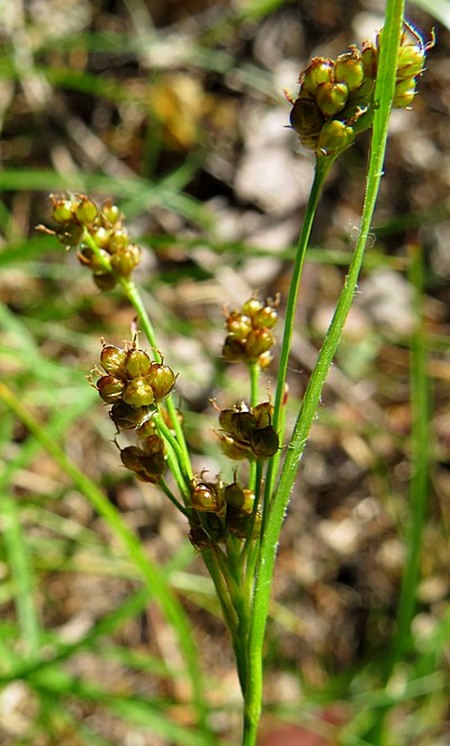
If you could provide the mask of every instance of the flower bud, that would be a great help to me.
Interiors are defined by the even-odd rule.
[[[134,407],[141,407],[151,405],[154,401],[154,396],[152,388],[147,379],[138,376],[129,381],[122,396],[123,401],[127,404]]]

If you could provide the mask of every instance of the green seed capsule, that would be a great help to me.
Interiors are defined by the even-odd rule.
[[[319,86],[325,83],[332,82],[334,77],[334,61],[328,58],[318,57],[313,58],[301,77],[301,88],[302,94],[305,90],[310,94],[315,94]]]
[[[111,232],[109,243],[109,249],[112,254],[127,248],[129,244],[129,237],[126,229],[122,228],[117,228]]]
[[[347,85],[344,83],[325,83],[318,88],[316,94],[316,100],[319,107],[324,116],[327,117],[333,116],[344,108],[348,98],[349,93]]]
[[[111,200],[108,200],[103,203],[101,213],[102,217],[107,225],[112,226],[119,222],[121,218],[121,214],[119,209],[117,205],[113,204]]]
[[[264,303],[260,300],[258,298],[252,297],[242,305],[242,314],[247,316],[251,319],[260,311],[264,308]]]
[[[395,94],[393,100],[393,107],[398,108],[406,108],[411,104],[416,94],[416,82],[414,76],[396,83],[395,90]]]
[[[115,272],[117,274],[122,277],[129,277],[135,268],[139,265],[141,257],[141,251],[138,246],[129,244],[126,249],[121,249],[112,255],[111,260],[111,266]]]
[[[59,223],[67,223],[73,220],[73,204],[70,199],[60,198],[56,197],[55,195],[51,195],[50,199],[52,200],[53,204],[52,216],[55,221]]]
[[[321,131],[318,143],[318,150],[324,155],[330,155],[342,151],[352,143],[355,137],[353,129],[342,122],[337,120],[329,120],[324,126]]]
[[[236,339],[242,341],[244,340],[252,329],[252,321],[249,316],[242,314],[237,311],[234,311],[227,316],[226,323],[227,331]]]
[[[335,71],[335,81],[339,83],[345,83],[349,91],[351,92],[359,88],[364,78],[364,66],[361,58],[361,54],[358,49],[354,48],[349,52],[338,56],[336,60]]]
[[[144,350],[138,349],[131,349],[126,354],[124,364],[125,374],[131,379],[139,376],[144,377],[151,371],[151,361],[148,355]]]
[[[84,195],[80,197],[80,201],[75,209],[75,215],[78,221],[83,225],[88,225],[94,221],[98,213],[98,209],[92,200]]]
[[[123,401],[130,406],[137,407],[148,406],[154,402],[154,396],[152,388],[146,379],[141,377],[136,377],[128,382],[122,396]]]
[[[256,329],[266,328],[268,329],[272,328],[276,325],[278,318],[278,314],[276,309],[268,304],[254,314],[253,319],[253,324]]]

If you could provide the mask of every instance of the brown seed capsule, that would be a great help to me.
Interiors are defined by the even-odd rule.
[[[134,407],[121,400],[113,404],[109,414],[118,430],[135,429],[142,427],[145,422],[150,419],[155,410],[155,407]]]
[[[263,328],[252,330],[248,336],[245,345],[246,359],[250,361],[255,361],[258,357],[271,349],[275,342],[274,336],[269,329]]]
[[[96,385],[100,395],[103,400],[108,403],[113,403],[120,400],[122,397],[126,384],[124,380],[108,375],[102,377],[98,380]]]
[[[76,223],[64,223],[57,227],[55,231],[59,241],[63,244],[67,246],[72,247],[76,246],[80,243],[83,233],[83,226]]]
[[[258,508],[258,510],[254,516],[244,513],[234,512],[234,511],[227,515],[227,527],[230,533],[231,533],[239,538],[245,539],[250,538],[254,539],[260,537],[261,531],[262,518]]]
[[[245,342],[238,339],[232,335],[228,335],[225,340],[222,350],[222,355],[223,359],[227,362],[237,362],[241,361],[245,359]]]
[[[122,377],[126,375],[125,363],[127,358],[127,351],[114,345],[108,345],[104,344],[100,354],[100,363],[106,372],[111,375]]]
[[[231,437],[221,433],[216,433],[219,440],[222,451],[226,457],[235,460],[241,460],[246,459],[253,460],[253,454],[249,447],[243,444],[239,444]]]
[[[104,291],[111,290],[116,286],[117,282],[116,277],[111,273],[104,271],[97,271],[92,274],[94,282],[100,290]]]
[[[174,387],[176,380],[176,376],[170,367],[159,363],[153,362],[151,366],[150,370],[146,377],[146,379],[153,391],[155,402],[158,402],[167,397]]]
[[[290,114],[290,123],[292,127],[298,135],[302,143],[306,145],[306,140],[310,139],[314,142],[320,132],[325,120],[320,110],[315,102],[307,98],[301,96],[295,102]]]
[[[266,401],[259,404],[253,408],[253,412],[256,422],[256,429],[260,429],[265,427],[271,424],[274,408],[270,401]]]
[[[199,512],[210,512],[217,513],[223,508],[223,499],[219,485],[209,482],[202,482],[198,483],[194,479],[191,484],[190,503],[192,507]]]
[[[252,433],[251,440],[251,450],[257,458],[269,458],[275,455],[279,447],[279,438],[277,433],[273,427],[270,424],[269,426],[256,430]]]
[[[231,416],[231,427],[228,434],[245,444],[250,442],[251,435],[256,427],[256,420],[253,414],[248,411],[236,411]]]

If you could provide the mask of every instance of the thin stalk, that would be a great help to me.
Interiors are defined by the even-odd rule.
[[[323,387],[340,339],[345,322],[353,300],[374,211],[382,174],[390,112],[395,87],[396,61],[402,28],[403,0],[387,0],[386,17],[375,92],[376,107],[373,127],[372,144],[368,168],[368,174],[359,236],[347,277],[315,367],[312,373],[288,448],[278,487],[274,492],[262,538],[260,556],[256,575],[249,643],[249,672],[245,703],[243,746],[254,746],[256,742],[258,723],[261,711],[263,678],[262,651],[269,606],[270,592],[280,532],[300,461],[312,423],[318,408]],[[277,388],[277,416],[282,401],[289,349],[283,345],[282,358],[284,367]],[[319,195],[312,202],[314,209],[307,219],[311,227]],[[314,188],[318,191],[323,183],[316,172]],[[292,306],[287,324],[293,324],[294,306]],[[302,230],[309,238],[310,229]],[[290,339],[292,335],[288,332],[284,335]],[[297,291],[298,279],[293,285]],[[323,166],[324,171],[328,173],[328,168]],[[270,487],[273,478],[271,472]]]
[[[281,444],[284,439],[284,418],[281,413],[284,409],[285,390],[288,364],[291,348],[300,283],[306,254],[317,207],[322,191],[323,184],[335,159],[331,157],[317,158],[315,168],[313,181],[296,250],[287,302],[277,379],[272,425],[278,432]],[[265,505],[268,506],[281,455],[281,450],[269,462],[266,476],[265,495]]]
[[[125,296],[136,312],[137,317],[151,347],[153,352],[153,357],[156,362],[162,362],[162,357],[157,345],[156,334],[138,289],[131,277],[118,277],[122,289]],[[170,418],[179,446],[179,452],[178,452],[180,468],[188,474],[190,479],[192,476],[192,470],[190,458],[181,424],[171,394],[166,398],[166,405]],[[108,271],[111,271],[110,264],[100,250],[91,234],[85,229],[83,233],[82,240],[94,253],[98,262]]]

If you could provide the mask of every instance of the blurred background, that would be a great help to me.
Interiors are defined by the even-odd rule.
[[[233,309],[254,294],[286,297],[292,258],[315,164],[288,127],[290,107],[282,90],[296,94],[298,75],[313,55],[336,56],[351,44],[373,39],[384,23],[382,0],[234,0],[94,0],[4,0],[0,10],[0,124],[1,128],[0,213],[0,377],[87,475],[102,486],[178,593],[188,613],[199,649],[218,743],[238,744],[240,695],[231,652],[217,604],[199,558],[190,545],[184,520],[154,486],[139,483],[120,465],[112,424],[85,377],[98,360],[101,336],[116,345],[129,338],[133,313],[117,292],[100,293],[74,255],[35,227],[50,222],[49,193],[84,192],[100,202],[111,195],[125,214],[131,237],[146,250],[137,276],[167,364],[179,373],[175,398],[183,412],[195,470],[230,471],[210,433],[217,420],[209,399],[227,406],[248,396],[245,368],[221,363],[225,304]],[[282,536],[266,645],[266,690],[261,745],[306,746],[370,743],[370,714],[381,705],[387,709],[386,745],[443,746],[450,743],[448,670],[450,630],[449,580],[450,464],[449,344],[450,212],[449,46],[450,2],[421,0],[407,5],[407,16],[428,42],[435,27],[437,39],[411,111],[394,110],[380,197],[359,290],[305,455]],[[140,596],[138,573],[80,491],[0,400],[1,426],[0,523],[0,744],[120,744],[138,746],[195,743],[186,681],[173,675],[180,663],[173,633],[156,606]],[[290,372],[289,416],[293,419],[343,281],[357,233],[369,141],[365,134],[335,164],[321,201],[301,291]],[[396,666],[393,685],[384,701],[382,666],[392,640],[401,578],[411,541],[422,542],[417,606],[407,652]],[[56,640],[70,651],[37,679],[24,665],[33,655],[41,658]],[[142,598],[122,619],[110,616],[131,598]],[[413,477],[418,467],[428,473],[419,495]],[[276,361],[267,372],[267,392],[274,390]],[[422,363],[428,379],[417,386],[417,371]],[[425,505],[424,517],[413,521],[416,504]],[[167,722],[179,725],[177,734],[164,728]],[[427,421],[419,434],[413,422]]]

